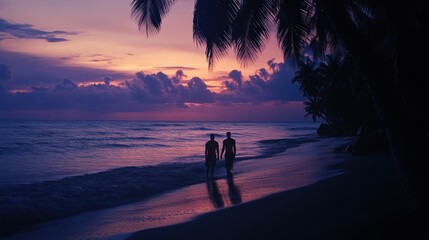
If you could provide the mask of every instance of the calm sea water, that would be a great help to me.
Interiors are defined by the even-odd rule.
[[[209,140],[209,134],[214,133],[220,145],[227,131],[232,132],[232,136],[237,142],[237,159],[243,159],[254,158],[276,154],[288,148],[295,142],[289,140],[297,139],[304,136],[315,136],[318,124],[310,122],[261,123],[247,122],[143,122],[119,121],[0,121],[0,185],[11,185],[60,179],[65,177],[100,172],[115,168],[130,166],[152,166],[162,164],[203,162],[205,142]]]

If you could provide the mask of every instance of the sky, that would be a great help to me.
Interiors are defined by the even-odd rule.
[[[147,36],[146,32],[140,30],[131,13],[131,1],[117,0],[0,0],[0,119],[96,120],[237,121],[306,121],[302,95],[298,89],[299,85],[290,83],[295,70],[283,62],[283,55],[276,40],[274,26],[269,43],[255,61],[244,64],[236,60],[233,50],[214,64],[213,70],[209,70],[204,51],[205,46],[197,46],[192,37],[193,0],[177,0],[163,21],[159,34]]]

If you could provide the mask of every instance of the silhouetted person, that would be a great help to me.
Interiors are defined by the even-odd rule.
[[[227,137],[224,141],[223,139],[223,144],[220,158],[222,158],[222,157],[225,151],[225,167],[227,171],[227,175],[228,177],[232,177],[231,169],[233,168],[233,164],[236,154],[236,143],[234,139],[232,138],[231,137],[231,132],[227,132],[226,135]]]
[[[211,178],[213,178],[214,171],[215,165],[216,167],[216,162],[219,158],[219,147],[218,142],[214,140],[216,135],[212,134],[210,136],[210,141],[206,142],[205,147],[205,154],[206,172],[206,176],[208,179],[209,175],[209,170],[211,173]]]

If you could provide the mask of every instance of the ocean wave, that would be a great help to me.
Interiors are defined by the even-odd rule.
[[[292,127],[288,129],[292,130],[316,130],[319,128],[317,127]]]
[[[127,130],[138,131],[151,131],[155,130],[153,128],[145,127],[132,127],[134,128],[130,128]]]
[[[281,153],[285,151],[290,148],[297,147],[302,144],[317,141],[316,137],[312,137],[308,136],[310,137],[289,138],[264,140],[258,141],[258,143],[261,147],[260,152],[262,157],[270,156]]]
[[[0,146],[0,155],[14,155],[18,156],[25,155],[29,152],[31,152],[33,151],[30,147],[22,145],[22,146],[16,146],[11,145],[13,146]]]
[[[155,140],[156,138],[140,136],[129,136],[119,137],[115,136],[109,137],[98,137],[94,136],[96,137],[75,137],[67,139],[63,139],[69,141],[74,141],[76,142],[81,141],[85,141],[89,142],[94,141],[101,141],[105,142],[112,141],[128,141],[126,140],[138,141]]]
[[[94,147],[99,148],[129,148],[140,147],[140,145],[138,144],[128,144],[112,143],[108,143],[106,144],[99,144],[94,146]]]
[[[207,130],[208,131],[213,129],[202,127],[195,127],[193,128],[189,128],[189,130]]]
[[[155,140],[156,138],[140,136],[134,137],[128,136],[124,136],[126,137],[108,137],[101,139],[104,141],[128,141],[126,140],[138,141]],[[95,140],[101,140],[99,139],[92,139]]]
[[[153,140],[157,138],[148,137],[144,137],[140,136],[142,137],[126,137],[125,139],[137,140],[141,141],[139,140]]]
[[[99,144],[94,146],[94,147],[99,148],[109,148],[107,149],[114,148],[131,148],[148,147],[170,147],[169,145],[163,144],[152,143],[144,144],[133,144],[115,143],[107,143],[105,144]]]
[[[140,144],[140,146],[151,147],[171,147],[170,145],[162,144],[153,143],[150,143],[146,144]]]
[[[91,130],[87,130],[89,131],[84,131],[82,132],[86,135],[96,135],[103,136],[111,134],[111,132],[107,131],[100,131],[102,130],[97,131]]]
[[[125,167],[109,170],[104,172],[64,178],[60,180],[18,185],[0,185],[0,235],[26,227],[39,222],[60,218],[91,210],[110,207],[142,199],[151,195],[205,181],[205,169],[203,163],[179,163],[163,164],[156,166],[134,167]]]
[[[37,131],[29,132],[25,133],[33,137],[50,137],[58,135],[58,132],[54,131],[50,131],[44,130],[42,131]]]
[[[143,146],[156,147],[166,147],[170,145],[165,144],[151,143],[152,140],[157,140],[155,138],[139,136],[131,137],[108,137],[100,138],[95,136],[93,137],[76,137],[68,139],[63,138],[59,138],[49,141],[45,139],[32,140],[28,139],[24,141],[19,141],[7,143],[0,145],[0,155],[17,155],[17,156],[40,153],[64,153],[68,151],[80,150],[94,148],[106,149],[113,148],[111,149],[120,148],[134,148]]]
[[[174,126],[178,127],[185,126],[187,125],[175,123],[151,123],[153,124],[148,124],[148,126],[163,127]]]

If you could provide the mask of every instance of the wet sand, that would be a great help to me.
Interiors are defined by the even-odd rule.
[[[182,223],[164,227],[149,229],[137,232],[127,239],[132,240],[169,239],[313,239],[429,239],[428,231],[425,226],[416,222],[412,214],[407,195],[402,185],[399,174],[391,157],[386,155],[356,156],[346,155],[343,162],[331,165],[331,169],[344,171],[344,173],[304,187],[273,194],[257,200],[248,202],[232,207],[208,213]]]

